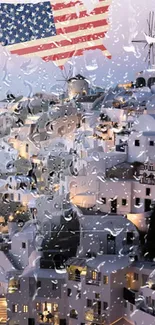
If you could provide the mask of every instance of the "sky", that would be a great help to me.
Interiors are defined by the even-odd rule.
[[[147,19],[150,11],[155,9],[155,0],[112,0],[109,13],[110,28],[102,42],[113,56],[111,60],[105,58],[102,54],[100,50],[90,51],[85,52],[83,56],[78,58],[74,58],[65,64],[65,74],[68,75],[68,71],[72,71],[75,74],[80,73],[90,79],[92,85],[103,86],[110,86],[122,82],[134,80],[137,72],[148,67],[144,60],[147,53],[142,44],[134,46],[131,42],[134,39],[144,39],[144,32],[148,33],[147,24]],[[13,55],[6,51],[4,47],[0,46],[0,99],[4,98],[7,92],[11,92],[17,95],[22,94],[26,96],[31,96],[37,91],[44,91],[49,92],[56,91],[60,86],[63,90],[65,86],[64,78],[61,70],[51,62],[45,62],[38,58],[26,58]],[[96,0],[82,0],[88,11],[93,8],[98,1]],[[13,2],[13,0],[1,0],[1,2]],[[23,2],[34,2],[34,1],[27,0]],[[22,2],[21,0],[17,2]]]

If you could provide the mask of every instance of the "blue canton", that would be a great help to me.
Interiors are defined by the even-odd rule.
[[[53,17],[51,3],[49,2],[42,2],[44,3],[30,4],[31,3],[25,4],[10,4],[0,3],[0,42],[2,46],[12,45],[18,43],[25,42],[37,39],[40,39],[56,35],[56,30]]]

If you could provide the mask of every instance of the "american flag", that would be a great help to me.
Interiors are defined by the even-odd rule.
[[[106,57],[110,58],[110,54],[103,44],[103,39],[109,27],[108,18],[108,9],[112,0],[100,0],[92,12],[88,15],[86,8],[81,1],[70,1],[66,2],[61,0],[56,0],[58,1],[33,3],[0,3],[0,43],[7,48],[12,54],[23,55],[27,57],[38,56],[47,61],[53,60],[59,67],[63,67],[66,61],[74,56],[81,56],[85,50],[100,49]]]

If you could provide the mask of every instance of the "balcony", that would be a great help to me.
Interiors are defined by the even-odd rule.
[[[74,273],[69,273],[68,276],[68,280],[72,281],[81,282],[81,276]]]
[[[88,285],[92,285],[99,286],[101,282],[101,281],[90,278],[86,278],[86,284]]]
[[[148,177],[143,177],[141,178],[140,179],[140,183],[142,184],[155,185],[155,179],[152,178],[152,179]]]

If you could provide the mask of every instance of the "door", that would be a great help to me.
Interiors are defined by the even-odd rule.
[[[117,213],[117,199],[113,199],[112,197],[111,202],[111,213]]]
[[[107,236],[107,254],[115,254],[115,237],[109,234]]]
[[[151,206],[151,200],[149,199],[145,199],[144,208],[145,208],[145,212],[152,210],[151,209],[150,204]]]
[[[35,325],[35,319],[33,318],[28,318],[28,325]]]

